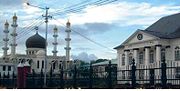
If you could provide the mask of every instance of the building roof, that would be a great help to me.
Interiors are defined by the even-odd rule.
[[[26,40],[26,47],[29,48],[41,48],[45,49],[46,42],[44,38],[37,33],[36,34],[30,37]]]
[[[179,38],[180,32],[179,33],[180,29],[180,20],[179,22],[180,18],[180,13],[178,13],[176,14],[171,15],[164,17],[163,17],[153,24],[147,28],[146,28],[144,32],[145,32],[158,37],[161,38],[166,39],[170,39]]]
[[[152,35],[161,39],[171,39],[180,38],[180,13],[176,13],[178,14],[175,14],[167,16],[161,18],[153,24],[149,26],[149,27],[144,30],[139,30],[141,31],[148,34]],[[121,44],[121,45],[118,46],[113,49],[116,49],[122,48],[125,46]]]
[[[120,45],[114,48],[113,49],[125,48],[124,47],[124,45]]]

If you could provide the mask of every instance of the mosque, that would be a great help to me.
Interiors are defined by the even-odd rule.
[[[26,65],[31,66],[31,70],[33,70],[37,73],[39,73],[42,71],[40,70],[45,71],[45,59],[46,57],[47,63],[47,72],[49,72],[52,66],[52,68],[54,73],[57,73],[62,67],[65,68],[71,67],[72,63],[73,63],[72,60],[70,62],[70,49],[72,49],[68,46],[70,46],[70,32],[71,32],[70,28],[70,24],[69,20],[66,24],[66,28],[67,38],[65,38],[66,43],[67,45],[65,48],[66,52],[66,56],[58,56],[57,53],[58,53],[57,49],[58,41],[57,39],[58,35],[58,31],[57,27],[54,27],[54,34],[52,35],[54,38],[53,47],[54,45],[53,52],[52,50],[53,55],[47,55],[47,57],[44,56],[46,55],[45,51],[46,47],[46,39],[43,37],[37,32],[33,35],[27,39],[25,44],[26,46],[26,54],[17,54],[16,52],[16,48],[18,45],[16,42],[16,38],[18,34],[16,33],[17,23],[17,17],[15,14],[13,17],[12,29],[13,29],[10,34],[9,33],[9,23],[6,21],[4,25],[4,29],[3,31],[4,35],[3,38],[1,37],[3,39],[4,43],[3,51],[3,55],[0,59],[0,74],[1,76],[9,74],[11,77],[13,73],[16,74],[17,74],[17,67],[19,63],[23,63],[21,64]],[[9,36],[7,35],[12,35],[11,36],[12,41],[10,45],[11,47],[11,52],[12,53],[8,54],[9,47],[8,46]]]

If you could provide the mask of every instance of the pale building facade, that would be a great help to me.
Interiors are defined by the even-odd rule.
[[[177,67],[171,70],[169,68],[167,71],[167,78],[178,78],[180,74],[180,20],[180,13],[168,16],[167,16],[160,19],[156,22],[144,30],[139,30],[139,29],[120,45],[114,48],[115,49],[117,50],[118,68],[118,70],[126,70],[131,69],[131,63],[133,58],[135,59],[135,63],[137,67],[137,69],[141,69],[146,68],[152,70],[138,70],[136,73],[136,78],[139,79],[149,79],[150,75],[154,74],[154,79],[160,79],[161,75],[161,74],[160,70],[156,70],[153,68],[159,68],[161,64],[161,61],[164,57],[167,64],[167,66],[173,66]],[[122,72],[118,74],[118,79],[130,79],[130,73],[126,72]],[[159,81],[155,83],[160,83],[160,81]],[[169,80],[168,83],[172,83]],[[126,83],[128,82],[123,82]]]

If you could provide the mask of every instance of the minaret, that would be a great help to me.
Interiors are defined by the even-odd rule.
[[[4,43],[4,47],[2,48],[4,52],[3,53],[3,57],[6,57],[7,56],[7,52],[9,48],[8,49],[8,44],[9,38],[8,37],[9,29],[8,31],[9,24],[6,19],[6,23],[4,25],[4,32],[3,30],[5,37],[3,39]]]
[[[17,18],[16,14],[14,14],[13,19],[13,24],[11,25],[13,28],[13,32],[11,34],[12,38],[11,49],[11,56],[14,57],[15,57],[16,49],[17,44],[16,43],[16,35],[17,37],[16,29],[18,25],[17,24]]]
[[[55,25],[54,32],[54,36],[53,34],[54,40],[54,42],[52,43],[54,46],[54,50],[52,51],[53,55],[53,56],[57,56],[57,51],[58,53],[57,48],[58,42],[57,44],[58,31],[57,27]]]
[[[71,23],[70,25],[69,19],[68,22],[66,24],[66,31],[64,31],[68,34],[67,35],[65,39],[66,43],[65,51],[66,49],[66,62],[70,61],[70,49],[71,51],[70,42],[71,40],[70,35],[71,30],[70,27]],[[67,65],[69,64],[66,64],[66,68],[68,68]]]

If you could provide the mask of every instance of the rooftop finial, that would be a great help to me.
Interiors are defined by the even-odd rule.
[[[13,20],[17,20],[16,12],[15,14],[14,12]]]
[[[68,26],[70,26],[70,23],[69,18],[66,24]]]
[[[58,28],[57,30],[57,26],[54,27],[54,32],[57,32]]]
[[[37,34],[38,32],[38,26],[34,26],[36,27],[34,28],[36,31]]]
[[[9,23],[7,21],[6,19],[5,26],[9,26]]]

